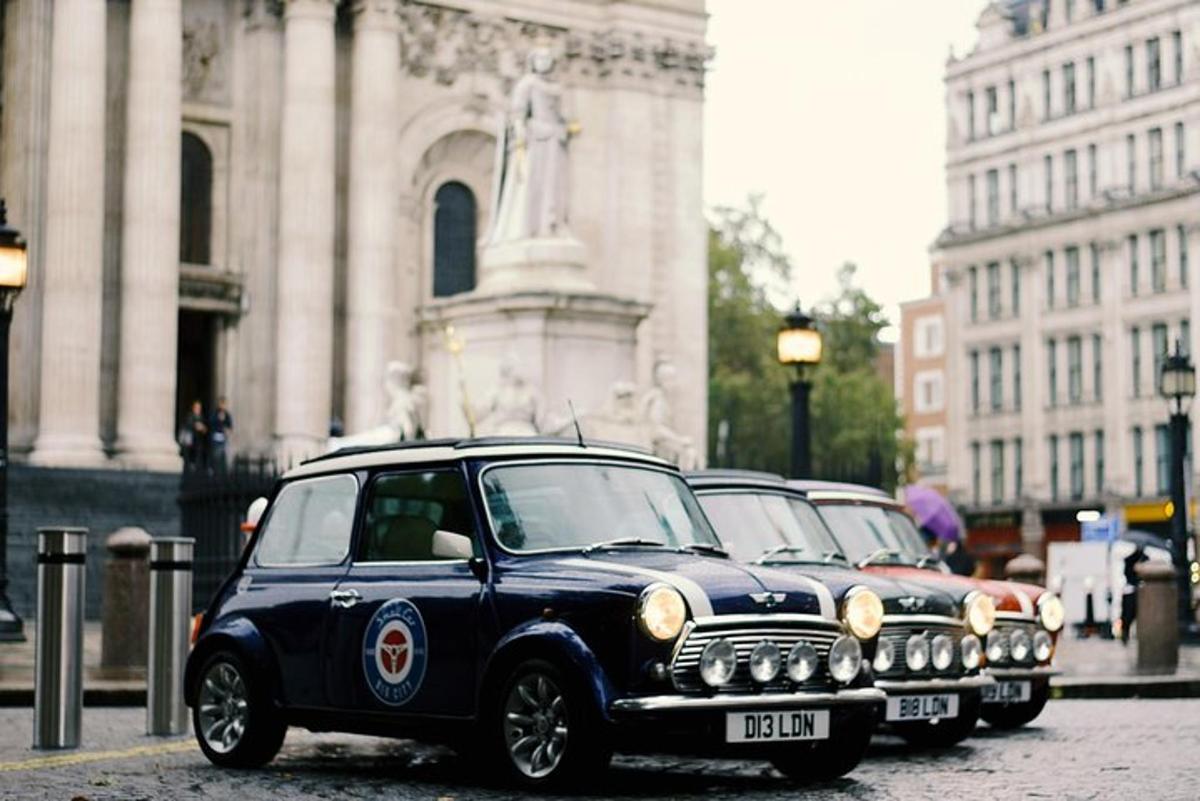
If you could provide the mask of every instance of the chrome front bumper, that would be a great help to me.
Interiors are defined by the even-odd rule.
[[[1051,665],[1030,667],[988,667],[984,669],[988,675],[1001,680],[1047,678],[1062,674],[1061,670]]]
[[[981,674],[973,676],[966,676],[955,679],[951,678],[942,678],[903,680],[875,680],[875,687],[883,690],[891,695],[926,692],[941,692],[983,688],[995,683],[995,678],[990,675]]]
[[[835,707],[854,704],[880,703],[886,700],[886,693],[876,688],[856,688],[829,692],[791,693],[774,693],[758,695],[699,696],[663,695],[617,699],[609,705],[610,712],[618,714],[669,712],[738,710],[745,709],[788,709],[820,706],[825,707]]]

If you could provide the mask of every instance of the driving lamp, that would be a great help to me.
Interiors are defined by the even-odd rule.
[[[966,598],[963,605],[963,615],[969,629],[975,635],[981,637],[986,636],[993,628],[996,616],[995,604],[990,597],[980,592],[972,592]]]
[[[842,635],[838,637],[833,644],[829,653],[829,665],[830,675],[837,681],[841,683],[847,683],[853,680],[858,674],[861,668],[862,658],[861,646],[857,638]]]
[[[891,642],[881,642],[878,646],[873,662],[873,666],[875,671],[880,674],[885,673],[893,667],[895,658],[894,649]]]
[[[1050,591],[1042,595],[1038,601],[1038,616],[1042,626],[1049,632],[1057,632],[1063,627],[1065,619],[1065,609],[1059,597]]]
[[[800,641],[790,649],[787,660],[787,673],[790,680],[796,683],[802,683],[812,677],[818,668],[818,656],[814,647],[806,641]]]
[[[680,634],[686,620],[686,605],[680,593],[675,589],[664,584],[655,584],[646,589],[639,600],[638,621],[641,628],[650,638],[662,642],[673,640]]]
[[[860,639],[869,639],[875,636],[881,628],[884,611],[882,602],[876,593],[864,587],[854,587],[849,590],[843,603],[842,616],[843,622],[854,635]]]
[[[1008,650],[1008,636],[1002,632],[993,631],[987,636],[986,645],[986,655],[989,662],[997,662],[1002,660]]]
[[[749,662],[750,673],[753,680],[762,684],[772,681],[779,673],[782,663],[782,659],[779,647],[775,643],[768,641],[761,641],[751,652]]]
[[[709,643],[702,651],[699,664],[700,677],[709,687],[719,687],[729,682],[733,675],[736,667],[736,654],[733,644],[724,638],[720,638]]]
[[[1018,629],[1012,633],[1010,640],[1010,652],[1013,659],[1018,662],[1022,662],[1026,661],[1030,658],[1032,646],[1031,639],[1028,633],[1023,630]]]
[[[982,650],[982,646],[979,638],[971,633],[962,638],[960,647],[961,651],[961,661],[965,669],[970,670],[978,668],[981,662]]]
[[[1037,631],[1033,637],[1033,648],[1035,659],[1040,662],[1048,661],[1052,655],[1053,651],[1053,641],[1051,635],[1045,631]]]
[[[941,634],[933,638],[931,649],[931,660],[933,665],[936,670],[943,671],[947,670],[952,664],[954,659],[954,641],[949,635]]]
[[[924,636],[918,634],[908,638],[905,646],[906,664],[912,671],[921,671],[928,665],[930,656],[929,645]]]

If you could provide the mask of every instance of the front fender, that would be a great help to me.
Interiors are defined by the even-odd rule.
[[[278,702],[278,670],[273,654],[266,640],[256,626],[247,618],[240,616],[230,616],[217,621],[205,630],[194,646],[187,660],[184,676],[184,695],[187,705],[193,706],[198,692],[199,672],[210,655],[219,650],[231,650],[243,659],[255,678],[261,681],[269,699]]]
[[[599,714],[607,721],[609,705],[618,692],[593,651],[574,629],[562,621],[552,620],[534,620],[519,625],[501,638],[487,662],[480,687],[479,711],[485,710],[491,693],[496,691],[512,669],[523,659],[542,657],[554,661],[576,678],[592,699]]]

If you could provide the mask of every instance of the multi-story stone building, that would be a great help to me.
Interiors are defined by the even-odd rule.
[[[895,393],[905,421],[905,435],[914,448],[914,473],[906,479],[931,486],[943,492],[948,491],[947,480],[946,402],[947,397],[945,313],[937,273],[932,276],[932,290],[929,297],[902,303],[900,307],[900,335],[898,343],[895,376]]]
[[[948,225],[934,244],[933,263],[943,280],[947,327],[947,459],[951,497],[966,507],[975,549],[1001,557],[1023,549],[1043,554],[1045,541],[1078,538],[1080,511],[1108,511],[1140,525],[1161,522],[1169,480],[1168,409],[1156,390],[1159,362],[1176,340],[1195,354],[1200,300],[1196,264],[1200,235],[1200,4],[1190,0],[1020,0],[991,3],[978,20],[979,38],[974,50],[946,67]]]

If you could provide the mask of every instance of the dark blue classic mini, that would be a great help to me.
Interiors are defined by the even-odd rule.
[[[199,744],[210,761],[223,766],[254,766],[274,758],[289,725],[442,742],[478,755],[503,776],[526,787],[560,782],[604,767],[613,751],[666,751],[767,759],[790,778],[823,779],[848,773],[862,758],[885,695],[870,685],[875,632],[841,618],[828,590],[803,577],[742,565],[727,557],[679,472],[657,459],[621,448],[524,439],[439,441],[383,449],[341,452],[306,463],[283,477],[241,561],[203,615],[184,683]]]
[[[763,473],[713,470],[691,474],[687,477],[724,546],[738,559],[756,564],[775,566],[809,576],[828,587],[849,618],[863,615],[863,608],[877,602],[862,592],[869,588],[883,604],[868,611],[867,616],[879,619],[879,644],[872,663],[877,687],[888,692],[884,722],[913,744],[943,747],[958,743],[972,732],[981,713],[982,694],[994,679],[981,674],[983,639],[990,631],[995,615],[991,599],[979,592],[960,603],[946,593],[919,582],[875,576],[854,570],[815,507],[780,477]]]

